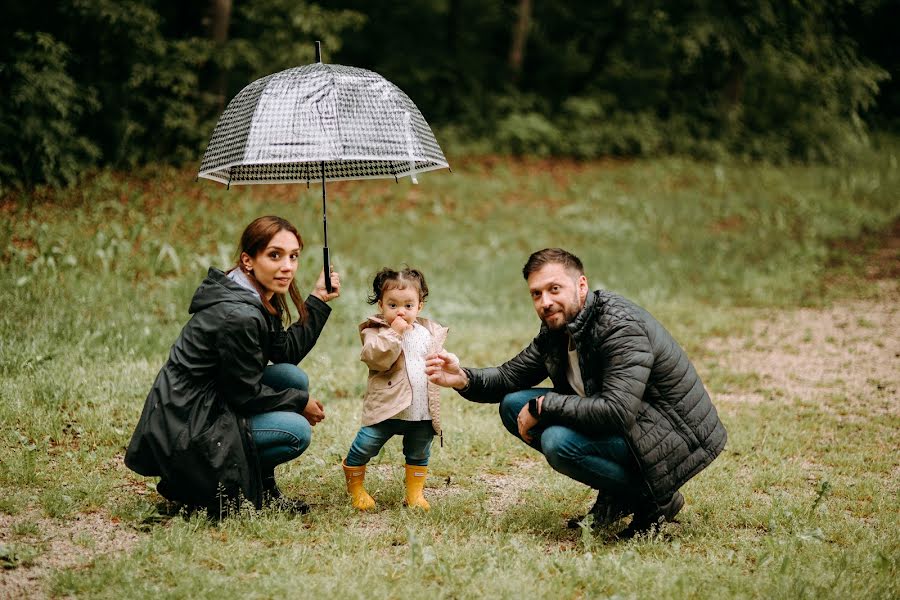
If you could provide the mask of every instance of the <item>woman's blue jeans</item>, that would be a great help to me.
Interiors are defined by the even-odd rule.
[[[430,450],[434,435],[432,421],[408,421],[397,419],[390,419],[373,425],[361,427],[352,443],[345,462],[347,466],[359,466],[366,465],[370,459],[377,455],[388,440],[395,435],[403,435],[403,451],[407,464],[417,466],[427,466],[430,456]]]
[[[291,460],[301,455],[311,443],[312,429],[305,417],[295,412],[275,411],[251,416],[250,425],[253,439],[256,446],[261,470],[264,477],[271,475],[275,466]],[[278,391],[290,388],[308,391],[308,377],[304,371],[297,366],[287,363],[267,365],[261,380],[262,383]]]
[[[616,435],[590,436],[561,425],[543,426],[539,424],[531,430],[532,440],[530,446],[543,454],[551,467],[555,470],[590,487],[618,496],[630,496],[636,494],[639,488],[636,465],[624,438]],[[501,402],[499,410],[502,421],[507,430],[520,439],[517,423],[518,414],[531,398],[540,396],[554,390],[547,388],[534,388],[507,394]]]

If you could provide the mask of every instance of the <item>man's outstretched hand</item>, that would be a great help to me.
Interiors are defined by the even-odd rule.
[[[425,371],[430,382],[443,387],[451,387],[455,389],[462,389],[468,385],[468,377],[464,370],[460,367],[459,360],[454,354],[444,351],[428,355],[426,358],[426,367]]]

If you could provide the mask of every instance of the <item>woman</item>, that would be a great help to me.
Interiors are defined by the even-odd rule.
[[[125,465],[141,475],[162,477],[156,489],[167,499],[188,505],[206,507],[211,517],[221,516],[228,504],[243,497],[252,501],[257,508],[271,504],[302,514],[310,509],[303,501],[283,499],[275,482],[274,467],[297,457],[309,446],[312,426],[324,419],[323,404],[309,397],[307,375],[296,366],[313,348],[331,310],[325,303],[340,295],[339,274],[331,273],[332,293],[327,293],[322,272],[311,295],[302,303],[294,279],[303,242],[295,227],[281,217],[268,216],[255,219],[242,233],[237,264],[226,274],[212,267],[194,295],[189,310],[192,316],[175,342],[151,390],[125,456]],[[298,320],[285,330],[282,322],[291,322],[288,295],[298,312]]]

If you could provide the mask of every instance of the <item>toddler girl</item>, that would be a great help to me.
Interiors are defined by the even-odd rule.
[[[359,325],[362,346],[361,359],[369,368],[367,389],[363,404],[362,425],[342,465],[354,508],[365,510],[374,507],[376,501],[363,489],[366,465],[393,435],[402,435],[405,460],[406,505],[428,510],[430,506],[422,495],[433,436],[440,433],[440,390],[428,381],[425,372],[425,356],[441,350],[449,330],[433,321],[417,317],[429,292],[424,277],[420,271],[406,267],[399,272],[385,267],[374,278],[372,295],[368,299],[369,304],[377,304],[379,312]]]

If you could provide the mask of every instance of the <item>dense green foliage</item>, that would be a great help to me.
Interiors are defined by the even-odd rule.
[[[855,388],[842,370],[816,373],[819,363],[795,362],[791,376],[819,378],[807,398],[740,364],[729,366],[711,343],[740,336],[756,321],[771,324],[786,310],[879,293],[854,254],[833,241],[881,230],[900,216],[898,152],[896,146],[851,167],[749,165],[665,159],[579,163],[557,161],[459,160],[452,173],[423,174],[420,185],[379,181],[337,183],[330,187],[329,242],[345,288],[314,351],[301,363],[328,412],[306,454],[277,471],[283,489],[314,504],[311,515],[297,518],[271,511],[244,514],[215,527],[198,519],[161,521],[151,480],[126,471],[121,455],[158,369],[185,320],[188,301],[209,265],[228,267],[243,225],[264,212],[283,215],[297,224],[306,241],[298,276],[301,290],[308,290],[320,266],[319,190],[297,186],[258,186],[228,190],[211,182],[194,183],[188,169],[128,175],[105,172],[41,202],[6,203],[0,207],[0,528],[0,557],[8,578],[40,577],[49,595],[84,598],[274,598],[304,595],[319,598],[654,598],[897,598],[900,572],[897,448],[897,378],[885,377]],[[373,514],[359,515],[350,508],[339,463],[356,431],[366,378],[356,326],[372,309],[364,299],[376,269],[406,262],[425,271],[431,292],[423,314],[451,327],[447,347],[473,366],[495,365],[525,346],[538,327],[519,269],[530,251],[547,245],[565,245],[584,259],[591,285],[622,292],[653,311],[689,350],[731,435],[725,453],[683,490],[689,501],[678,526],[660,538],[620,542],[564,527],[565,519],[591,505],[592,492],[560,475],[502,429],[494,406],[475,405],[445,391],[443,447],[435,443],[427,492],[434,510],[421,516],[401,509],[402,453],[395,439],[374,462],[367,483],[381,504]],[[54,569],[28,566],[61,555],[68,541],[73,561]],[[837,361],[854,359],[851,348],[822,340]],[[884,332],[882,355],[893,361],[890,332]],[[70,525],[99,523],[98,531],[69,532]],[[801,361],[783,338],[768,340]],[[740,357],[768,349],[741,345]],[[811,326],[806,336],[829,335]]]
[[[532,26],[520,72],[511,70],[506,57],[515,15],[515,3],[476,3],[464,0],[441,5],[443,10],[427,11],[428,2],[404,3],[358,0],[344,2],[358,11],[378,4],[379,19],[368,21],[361,35],[347,40],[343,55],[368,64],[409,90],[441,120],[446,119],[469,134],[491,138],[495,146],[518,153],[559,154],[586,157],[609,154],[631,155],[676,152],[715,156],[726,152],[773,159],[832,159],[865,140],[860,113],[872,103],[886,72],[857,52],[854,36],[865,37],[867,21],[857,20],[854,32],[846,27],[851,15],[876,12],[878,5],[870,3],[773,2],[756,0],[726,3],[697,0],[682,1],[533,3]],[[409,55],[438,68],[429,71],[419,64],[410,64]]]
[[[173,162],[197,161],[223,106],[222,87],[231,96],[256,77],[313,60],[313,39],[321,39],[335,50],[340,48],[340,32],[359,20],[358,16],[305,3],[280,0],[238,4],[233,13],[228,42],[220,45],[205,32],[205,13],[200,3],[158,2],[147,0],[64,0],[60,2],[17,3],[6,9],[0,32],[5,44],[0,47],[0,88],[12,92],[0,94],[0,184],[72,183],[84,169],[100,164],[123,168],[155,161]]]
[[[866,118],[890,127],[898,106],[896,86],[878,94],[899,62],[887,22],[898,14],[890,0],[848,0],[840,2],[749,0],[725,3],[702,0],[626,2],[436,1],[343,0],[327,3],[264,0],[188,3],[165,0],[64,0],[14,3],[5,9],[0,31],[0,185],[72,182],[87,168],[100,164],[122,168],[153,161],[197,161],[225,102],[253,79],[313,60],[313,40],[323,40],[326,61],[375,69],[406,91],[438,129],[445,147],[586,158],[610,155],[688,154],[710,158],[731,154],[773,160],[841,160],[866,143]]]

